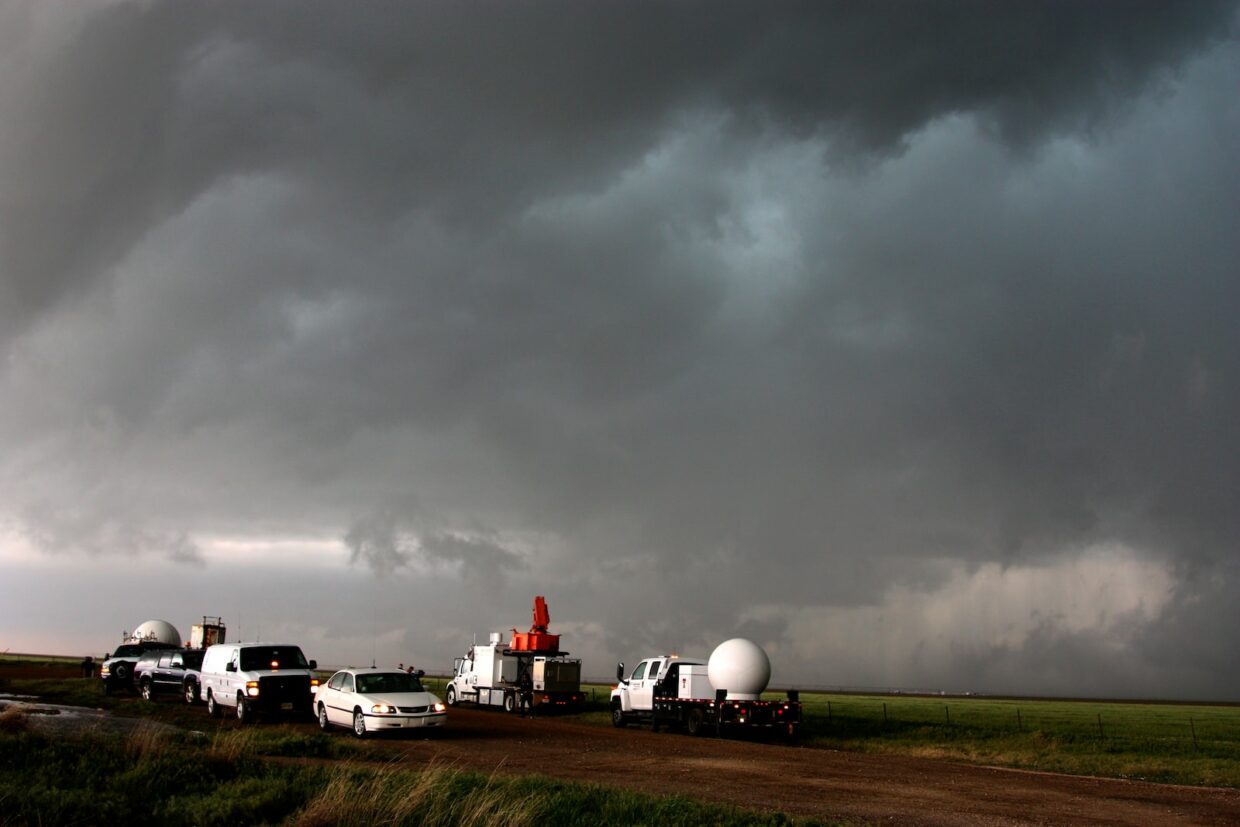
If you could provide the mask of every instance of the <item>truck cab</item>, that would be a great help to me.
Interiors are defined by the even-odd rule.
[[[675,694],[681,672],[685,667],[698,666],[705,667],[706,660],[694,658],[683,658],[676,655],[662,655],[647,658],[639,662],[628,677],[624,676],[624,663],[617,665],[617,685],[611,692],[611,704],[613,723],[620,727],[630,720],[648,719],[651,715],[656,697]]]

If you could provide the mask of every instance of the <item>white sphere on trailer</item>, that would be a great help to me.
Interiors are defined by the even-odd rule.
[[[130,636],[131,641],[155,641],[166,644],[179,646],[183,643],[180,633],[172,624],[162,620],[149,620],[139,625]]]
[[[769,682],[771,672],[769,658],[760,646],[748,639],[734,638],[720,644],[710,656],[707,669],[710,682],[715,689],[725,689],[729,699],[756,700]]]

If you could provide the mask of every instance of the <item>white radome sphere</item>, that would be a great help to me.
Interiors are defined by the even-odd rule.
[[[182,644],[182,639],[178,630],[168,622],[161,620],[149,620],[139,625],[132,633],[131,640],[136,641],[155,641],[178,646]]]
[[[756,699],[768,684],[771,672],[769,658],[763,649],[754,642],[740,638],[734,638],[721,643],[711,655],[708,662],[708,677],[713,688],[727,690],[729,698]]]

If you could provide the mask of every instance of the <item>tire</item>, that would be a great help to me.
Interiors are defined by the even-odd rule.
[[[218,718],[220,715],[220,711],[218,703],[214,695],[209,689],[206,702],[208,716],[212,718]]]
[[[506,712],[513,713],[518,712],[518,706],[515,694],[510,693],[505,695],[503,703],[503,707]]]
[[[612,725],[617,728],[624,728],[627,722],[621,706],[618,703],[613,705],[611,710],[612,720]]]
[[[183,689],[183,697],[187,704],[194,705],[198,702],[198,690],[197,685],[193,680],[185,682]]]
[[[330,725],[324,704],[320,703],[318,706],[317,715],[317,719],[320,730],[325,732],[329,730]]]
[[[352,729],[355,736],[360,739],[366,737],[367,731],[364,716],[360,709],[355,709],[353,716],[353,724]]]
[[[251,722],[253,717],[248,703],[242,695],[238,694],[236,708],[235,712],[238,723],[244,725]]]
[[[115,665],[112,669],[112,675],[117,682],[123,684],[130,677],[129,665],[123,662]]]
[[[449,685],[445,692],[445,701],[448,706],[457,706],[457,700],[455,686]]]
[[[705,716],[701,709],[693,709],[689,711],[687,719],[687,727],[688,733],[692,736],[697,736],[703,734],[705,727]]]
[[[152,683],[149,679],[144,679],[140,685],[140,694],[143,699],[148,702],[154,702],[154,691]]]

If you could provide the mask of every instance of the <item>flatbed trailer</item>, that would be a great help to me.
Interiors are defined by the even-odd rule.
[[[728,700],[722,689],[714,699],[667,697],[657,697],[653,700],[651,720],[653,729],[657,731],[661,727],[683,727],[692,735],[712,733],[723,736],[729,731],[756,730],[763,729],[778,733],[792,741],[798,737],[802,716],[802,708],[794,689],[787,700]]]

